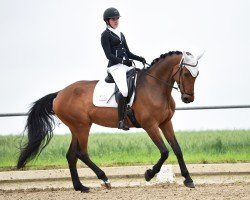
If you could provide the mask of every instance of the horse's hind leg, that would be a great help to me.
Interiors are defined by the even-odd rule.
[[[89,188],[82,185],[79,178],[76,166],[77,160],[76,153],[79,148],[78,144],[77,139],[72,132],[72,140],[70,146],[66,155],[72,180],[74,189],[77,191],[85,192],[89,192]]]
[[[160,127],[165,137],[169,143],[173,150],[177,158],[180,168],[182,176],[185,178],[184,185],[191,188],[194,188],[195,186],[190,176],[184,160],[182,152],[180,147],[175,136],[173,128],[172,123],[171,121],[167,121],[160,125]]]
[[[110,189],[111,187],[110,183],[107,177],[103,171],[89,158],[87,147],[88,143],[88,139],[90,128],[89,126],[81,126],[81,127],[77,129],[77,137],[78,143],[80,148],[76,151],[76,156],[90,168],[93,170],[96,175],[97,175],[98,179],[102,180],[102,186],[107,187],[105,188]]]

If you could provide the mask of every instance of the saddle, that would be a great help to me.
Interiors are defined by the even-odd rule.
[[[127,75],[128,94],[128,95],[126,99],[126,102],[129,103],[133,94],[135,91],[135,85],[136,77],[137,73],[136,68],[132,68],[134,69],[129,70],[126,75]],[[130,105],[127,105],[126,115],[128,116],[130,120],[136,128],[141,128],[140,124],[138,122],[135,117],[134,112]],[[111,74],[109,72],[106,78],[105,77],[105,82],[108,83],[115,83],[115,99],[117,103],[118,101],[118,97],[117,97],[119,89],[118,88]]]
[[[130,70],[129,70],[126,75],[127,75],[127,81],[128,91],[128,95],[126,99],[127,104],[129,101],[130,103],[131,96],[132,98],[133,93],[135,90],[136,71],[136,69],[134,68]],[[115,97],[117,103],[117,95],[119,90],[111,74],[109,72],[106,78],[105,77],[105,82],[108,83],[115,83]]]

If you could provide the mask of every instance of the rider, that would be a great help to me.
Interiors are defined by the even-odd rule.
[[[104,11],[103,18],[107,26],[106,30],[102,33],[101,38],[101,43],[106,56],[109,61],[108,66],[108,71],[112,76],[119,90],[118,101],[118,129],[129,130],[129,128],[125,122],[125,114],[127,106],[126,98],[128,94],[128,89],[126,77],[126,73],[133,68],[132,63],[130,59],[139,61],[145,64],[146,62],[145,58],[137,56],[130,51],[127,45],[125,37],[118,29],[120,15],[118,10],[115,8],[109,8]]]

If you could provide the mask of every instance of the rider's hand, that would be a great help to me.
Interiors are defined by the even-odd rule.
[[[129,66],[129,67],[132,66],[132,61],[130,60],[123,60],[123,64]]]
[[[146,61],[144,57],[140,57],[140,60],[138,60],[144,64],[146,64]]]

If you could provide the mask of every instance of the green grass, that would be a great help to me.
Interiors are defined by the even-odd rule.
[[[176,135],[178,141],[181,147],[186,163],[210,163],[233,162],[250,162],[250,130],[239,130],[229,131],[209,131],[177,132]],[[158,160],[160,155],[158,150],[146,133],[132,133],[110,134],[104,133],[102,134],[91,134],[89,140],[89,153],[92,159],[97,165],[104,166],[133,165],[154,164]],[[67,162],[65,156],[70,143],[71,135],[55,135],[52,139],[50,143],[36,160],[31,162],[28,166],[32,166],[32,168],[54,168],[67,167]],[[7,169],[14,167],[18,156],[18,149],[22,137],[18,136],[0,136],[0,168]],[[170,154],[167,163],[177,163],[177,160],[172,150],[168,144],[167,146],[170,151]],[[82,167],[84,165],[79,162]]]

